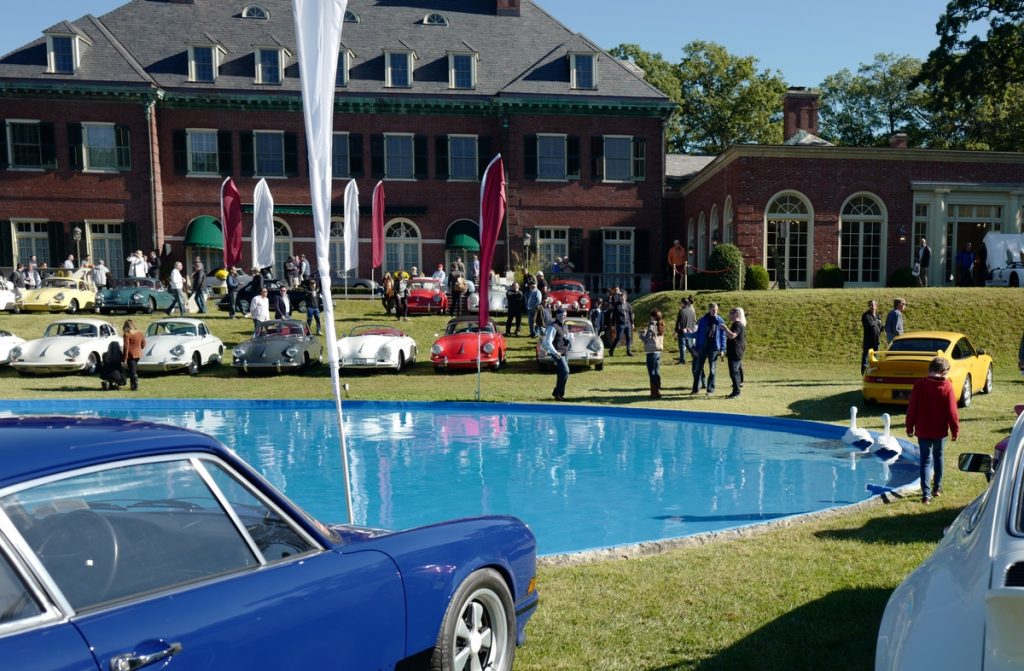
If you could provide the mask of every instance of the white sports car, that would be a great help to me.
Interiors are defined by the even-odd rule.
[[[489,312],[492,314],[508,312],[507,292],[509,287],[502,278],[501,280],[493,280],[489,285]],[[480,304],[480,293],[476,291],[474,286],[473,293],[469,293],[466,298],[466,304],[468,312],[478,313]]]
[[[22,345],[25,341],[21,338],[5,330],[0,330],[0,365],[4,365],[10,363],[10,353],[13,348],[17,346]]]
[[[1020,615],[1024,607],[1024,499],[1022,471],[1024,454],[1024,413],[1017,419],[1001,461],[989,486],[951,523],[933,554],[901,583],[890,597],[881,622],[876,648],[875,671],[888,671],[918,669],[983,669],[991,671],[1019,670],[1024,662],[1024,641],[1020,629]],[[992,467],[991,455],[965,453],[958,457],[961,471],[989,473]]]
[[[397,372],[415,363],[417,352],[416,342],[397,328],[380,325],[361,325],[353,328],[347,337],[341,338],[338,342],[339,366],[343,369],[366,370],[389,369]]]
[[[592,367],[599,371],[603,370],[604,360],[604,346],[600,337],[595,331],[591,322],[584,318],[566,318],[566,327],[573,336],[573,344],[566,357],[571,368],[580,368],[587,369]],[[550,355],[545,352],[539,339],[535,349],[537,362],[540,369],[554,369],[554,363]]]
[[[28,341],[11,349],[11,364],[19,374],[46,374],[79,372],[88,375],[95,374],[103,356],[113,342],[120,344],[121,338],[115,326],[104,321],[95,319],[67,319],[54,322],[49,325],[41,338]]]
[[[1024,265],[1019,262],[1013,262],[1004,267],[992,269],[990,277],[986,282],[986,286],[996,286],[1019,287],[1024,286]]]
[[[15,293],[13,284],[6,280],[0,279],[0,311],[5,311],[13,313],[21,312],[18,303],[18,295]]]
[[[191,375],[197,375],[202,366],[221,363],[225,346],[220,339],[212,334],[206,324],[200,320],[188,318],[167,318],[151,323],[146,332],[146,343],[142,357],[137,364],[140,372],[163,372],[177,370],[185,370]]]

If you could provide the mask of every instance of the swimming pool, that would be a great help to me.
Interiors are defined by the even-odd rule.
[[[581,406],[550,406],[502,404],[345,402],[345,426],[350,462],[355,523],[397,530],[450,518],[483,514],[514,514],[528,523],[537,535],[539,554],[551,555],[672,538],[729,529],[860,502],[870,497],[866,484],[902,487],[917,478],[917,466],[898,463],[890,468],[871,455],[854,455],[840,440],[845,428],[802,421],[720,414]],[[215,436],[260,470],[268,480],[316,517],[328,522],[347,519],[334,402],[103,400],[57,402],[15,401],[3,404],[13,414],[76,414],[152,420],[193,428]]]

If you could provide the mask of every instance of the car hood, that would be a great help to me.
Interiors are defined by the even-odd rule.
[[[74,346],[78,346],[82,349],[98,351],[106,349],[110,342],[120,341],[120,337],[102,337],[60,336],[41,338],[25,342],[21,345],[23,358],[35,358],[64,359],[66,350]]]
[[[98,294],[105,300],[128,300],[136,293],[146,295],[155,291],[147,287],[129,288],[105,289]]]
[[[163,336],[153,336],[146,339],[146,345],[143,356],[152,356],[157,353],[168,352],[176,346],[181,345],[187,349],[195,347],[205,341],[197,336],[181,336],[165,335]]]
[[[370,356],[375,355],[382,346],[398,342],[399,338],[392,336],[359,336],[343,338],[338,341],[338,350],[340,354],[361,354],[365,356]]]
[[[479,334],[479,341],[477,333],[468,333],[443,336],[435,342],[442,346],[446,352],[463,350],[476,352],[477,343],[483,344],[497,340],[498,335],[491,333]]]
[[[290,347],[294,346],[300,349],[304,349],[308,345],[301,337],[287,336],[272,336],[274,337],[249,339],[238,346],[245,349],[252,358],[269,357],[277,357]]]

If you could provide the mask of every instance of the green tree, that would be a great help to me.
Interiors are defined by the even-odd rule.
[[[643,72],[644,80],[667,95],[671,101],[680,104],[682,89],[678,66],[669,62],[659,53],[646,52],[635,44],[621,44],[608,52],[614,57],[632,64]],[[684,149],[677,144],[680,134],[680,113],[678,107],[666,124],[666,137],[670,151],[680,152]]]

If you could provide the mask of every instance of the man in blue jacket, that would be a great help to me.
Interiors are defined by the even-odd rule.
[[[707,395],[714,394],[715,386],[717,361],[726,348],[725,321],[718,314],[718,303],[709,303],[707,313],[697,322],[696,341],[695,348],[697,357],[693,365],[693,372],[694,378],[692,394],[698,393],[705,362],[709,363],[709,369],[706,379]]]

